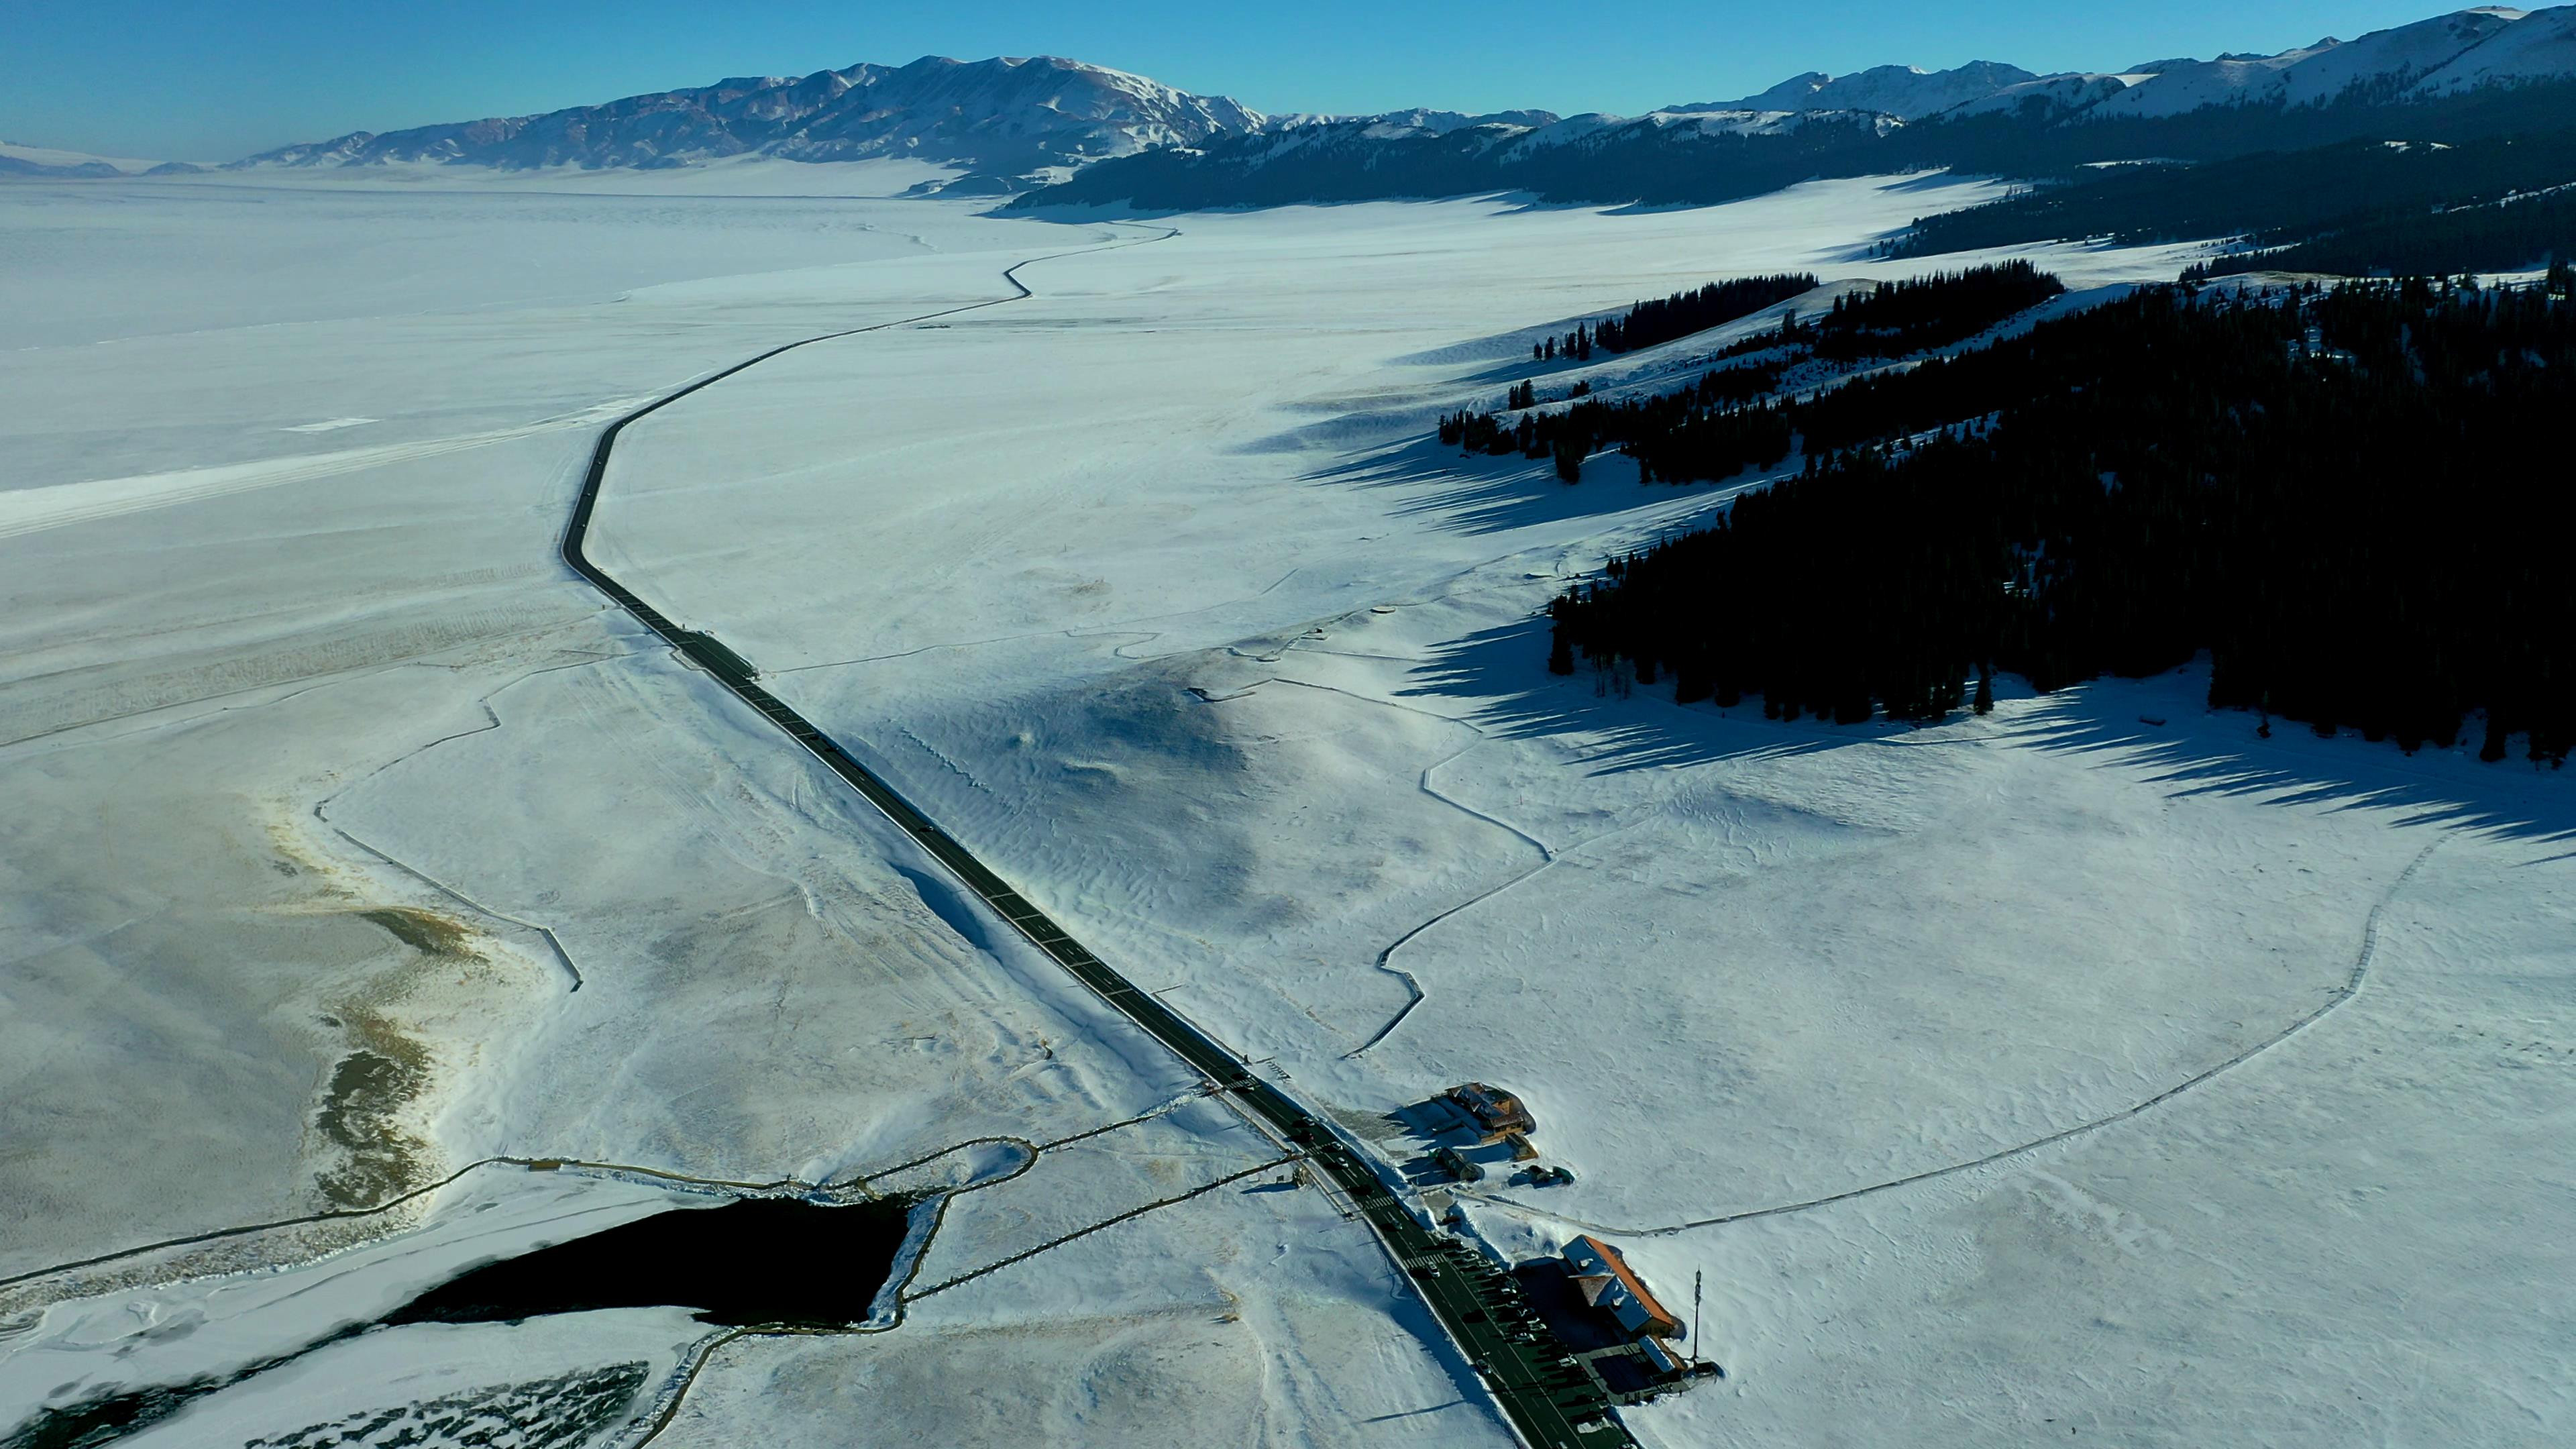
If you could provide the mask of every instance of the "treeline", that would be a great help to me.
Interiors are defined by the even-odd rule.
[[[1819,319],[1812,347],[1818,355],[1843,360],[1874,356],[1895,357],[1960,341],[2026,309],[2063,294],[2066,289],[2056,277],[2020,260],[1919,278],[1878,283],[1872,290],[1837,297],[1829,313]]]
[[[1927,373],[1946,380],[1953,364],[1936,359],[1900,378],[1859,380],[1807,402],[1771,400],[1787,367],[1810,356],[1841,360],[1906,354],[1959,341],[2065,291],[2058,279],[2020,260],[2003,264],[1891,283],[1845,297],[1811,321],[1790,315],[1778,329],[1738,341],[1719,355],[1779,351],[1780,359],[1711,368],[1691,386],[1658,396],[1609,400],[1569,394],[1570,406],[1541,413],[1535,385],[1525,382],[1508,390],[1506,413],[1443,415],[1438,440],[1469,452],[1555,458],[1559,478],[1579,482],[1581,459],[1613,444],[1637,461],[1643,481],[1681,482],[1730,478],[1750,467],[1772,467],[1788,456],[1799,432],[1812,432],[1836,447],[1886,417],[1919,416],[1915,431],[1967,414],[1948,409],[1947,395],[1910,379]]]
[[[2185,279],[2276,269],[2352,275],[2438,275],[2516,269],[2576,254],[2576,197],[2563,189],[2576,182],[2576,129],[2557,129],[2444,144],[2366,141],[2310,150],[2256,155],[2202,165],[2131,165],[1978,207],[1917,219],[1908,232],[1881,245],[1881,255],[1907,257],[2062,239],[2100,238],[2126,245],[2200,238],[2245,237],[2256,249],[2194,267]]]
[[[1711,369],[1695,385],[1666,394],[1613,401],[1578,397],[1569,408],[1538,413],[1533,385],[1525,382],[1509,392],[1518,417],[1463,411],[1441,417],[1437,435],[1441,443],[1475,453],[1554,459],[1558,476],[1567,483],[1580,482],[1582,460],[1609,443],[1619,443],[1637,457],[1643,480],[1728,477],[1748,466],[1771,466],[1786,456],[1792,444],[1787,407],[1767,404],[1744,405],[1775,390],[1782,370],[1776,362]]]
[[[2564,586],[2564,541],[2576,519],[2554,424],[2576,400],[2576,276],[2562,271],[2544,288],[2447,290],[2418,280],[2277,293],[2253,300],[2165,287],[2037,327],[2025,337],[1950,364],[1915,393],[1897,378],[1878,391],[1880,438],[1920,431],[1907,407],[1937,394],[1956,417],[1919,446],[1873,442],[1811,455],[1805,476],[1738,500],[1720,523],[1613,562],[1603,577],[1556,600],[1553,668],[1628,660],[1642,683],[1670,674],[1682,701],[1762,694],[1767,714],[1928,719],[1985,703],[1988,670],[2013,670],[2045,691],[2107,672],[2143,676],[2212,653],[2211,701],[2418,746],[2455,743],[2469,711],[2488,712],[2482,758],[2501,758],[2507,733],[2528,732],[2531,758],[2559,763],[2576,737],[2576,592]]]
[[[2058,240],[2103,239],[2127,245],[2246,235],[2275,239],[2274,244],[2304,240],[2371,221],[2491,200],[2576,180],[2576,129],[2558,129],[2444,145],[2367,140],[2289,152],[2271,152],[2196,165],[2140,164],[2096,170],[2075,181],[2039,187],[1997,202],[1916,219],[1906,232],[1880,246],[1882,256],[1911,257]],[[2455,272],[2463,268],[2436,265],[2426,272]]]
[[[1195,149],[1162,148],[1094,163],[1061,183],[1027,193],[1008,204],[1014,209],[1122,203],[1140,210],[1183,210],[1526,190],[1550,202],[1709,204],[1760,194],[1808,180],[1938,169],[2024,178],[2104,179],[2088,164],[2132,158],[2172,158],[2196,162],[2376,142],[2389,137],[2452,144],[2565,129],[2576,110],[2576,83],[2549,80],[2422,100],[2354,92],[2324,105],[2215,106],[2174,116],[2083,119],[2036,99],[2023,111],[1883,126],[1870,116],[1814,115],[1772,133],[1745,135],[1641,119],[1603,129],[1495,124],[1389,137],[1366,119],[1217,140]],[[2262,211],[2278,187],[2245,193],[2255,213],[2204,235],[2225,235],[2284,224]]]
[[[1639,300],[1621,317],[1602,320],[1597,326],[1583,326],[1562,339],[1562,354],[1588,361],[1593,347],[1616,353],[1644,348],[1738,320],[1773,304],[1815,289],[1820,283],[1813,274],[1794,273],[1732,279],[1673,294],[1661,300]],[[1560,355],[1558,338],[1533,345],[1533,359],[1548,360]]]
[[[2183,280],[2196,281],[2260,270],[2316,272],[2350,276],[2432,276],[2516,270],[2576,259],[2576,183],[2548,193],[2435,212],[2399,210],[2353,221],[2329,235],[2283,245],[2284,237],[2259,238],[2272,248],[2234,254],[2186,269]]]

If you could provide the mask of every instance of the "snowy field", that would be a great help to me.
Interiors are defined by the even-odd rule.
[[[706,174],[491,185],[12,184],[0,192],[0,310],[0,492],[0,1158],[0,1280],[146,1243],[383,1200],[491,1157],[556,1157],[733,1182],[859,1178],[976,1137],[1034,1145],[1026,1170],[953,1197],[914,1283],[932,1287],[1136,1207],[1196,1195],[908,1304],[891,1332],[721,1343],[673,1312],[362,1336],[203,1400],[156,1431],[170,1443],[303,1432],[404,1403],[513,1403],[642,1363],[631,1427],[696,1370],[658,1443],[1199,1442],[1504,1442],[1503,1428],[1373,1246],[1159,1050],[973,913],[909,842],[562,570],[553,549],[600,419],[778,342],[1010,297],[1014,262],[1034,298],[800,349],[628,428],[612,466],[592,554],[683,623],[712,630],[1110,961],[1403,1164],[1418,1150],[1387,1115],[1470,1076],[1524,1092],[1572,1186],[1488,1181],[1465,1201],[1475,1231],[1513,1255],[1601,1231],[1673,1299],[1706,1277],[1705,1346],[1730,1377],[1627,1416],[1655,1444],[2554,1444],[2571,1432],[2568,1128],[2576,1120],[2575,797],[2562,779],[2208,715],[2195,676],[2093,685],[1925,731],[1786,725],[1547,673],[1533,611],[1606,552],[1701,514],[1716,490],[1645,488],[1605,457],[1571,490],[1517,459],[1464,462],[1422,441],[1436,415],[1523,379],[1533,337],[1729,271],[1895,276],[1870,239],[1994,188],[1939,178],[1823,183],[1728,207],[1630,214],[1488,201],[1307,208],[1138,222],[991,220],[965,204],[892,198],[919,174],[777,165]],[[672,1199],[629,1175],[553,1178],[495,1165],[390,1211],[0,1285],[0,1415],[170,1374],[230,1373],[427,1286],[486,1220],[542,1236],[570,1197],[630,1216]],[[2172,276],[2175,250],[2040,252],[2077,289]]]

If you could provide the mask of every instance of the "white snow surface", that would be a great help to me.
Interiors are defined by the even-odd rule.
[[[1675,109],[1830,110],[1871,111],[1909,119],[1935,114],[2005,89],[2041,79],[2020,67],[1992,61],[1978,61],[1934,73],[1913,66],[1883,65],[1839,76],[1816,71],[1797,76],[1759,93],[1735,101]]]
[[[1034,298],[798,349],[628,427],[611,469],[593,554],[684,623],[712,630],[1118,968],[1278,1073],[1396,1167],[1420,1151],[1389,1114],[1469,1076],[1522,1091],[1575,1184],[1535,1190],[1498,1173],[1462,1201],[1492,1250],[1520,1255],[1600,1231],[1673,1301],[1706,1275],[1704,1343],[1730,1377],[1629,1415],[1649,1443],[2562,1443],[2571,1429],[2565,1132],[2576,1120],[2575,801],[2563,779],[2209,714],[2197,674],[2091,685],[1925,730],[1787,725],[1547,675],[1535,609],[1607,553],[1703,515],[1722,490],[1641,488],[1608,456],[1567,489],[1517,459],[1465,462],[1424,441],[1435,416],[1527,378],[1533,338],[1717,275],[1809,267],[1836,285],[1905,271],[1864,257],[1874,237],[1998,186],[1924,177],[1820,183],[1721,208],[1629,214],[1484,201],[1284,209],[1125,226],[991,221],[953,203],[657,194],[649,224],[627,198],[552,190],[72,188],[0,218],[10,243],[65,230],[38,281],[0,294],[10,491],[0,493],[0,960],[1,1276],[328,1205],[319,1181],[364,1165],[415,1182],[503,1153],[749,1181],[865,1175],[984,1138],[893,1183],[956,1187],[916,1291],[1242,1171],[1250,1175],[911,1302],[891,1332],[726,1343],[706,1355],[662,1442],[1505,1443],[1502,1426],[1375,1247],[1163,1052],[985,919],[900,834],[567,574],[551,553],[601,417],[778,342],[1005,298],[1013,262]],[[398,1210],[0,1284],[0,1422],[72,1385],[216,1364],[374,1310],[489,1222],[542,1222],[567,1193],[632,1213],[672,1199],[631,1180],[483,1168]],[[202,1402],[155,1431],[172,1444],[290,1431],[466,1389],[645,1360],[666,1384],[703,1348],[675,1313],[361,1336]],[[331,1073],[359,1049],[416,1060],[419,1088],[367,1127],[373,1159],[316,1126]],[[2031,250],[2082,292],[2173,274],[2180,251]],[[1634,382],[1721,339],[1700,338],[1540,378]],[[423,217],[488,264],[403,283]],[[304,246],[303,279],[223,285],[263,245]],[[664,240],[608,279],[583,270],[640,229]],[[156,304],[88,320],[140,287]]]
[[[2531,17],[2490,9],[2472,9],[2370,33],[2348,43],[2327,39],[2308,47],[2257,58],[2225,58],[2174,67],[2103,101],[2091,114],[2102,116],[2170,116],[2207,106],[2256,103],[2317,104],[2336,99],[2354,87],[2375,82],[2401,87],[2420,78],[2429,79],[2497,44],[2515,46]],[[2576,67],[2562,64],[2561,74]]]
[[[2416,89],[2426,95],[2452,94],[2489,85],[2565,78],[2576,74],[2576,6],[2562,6],[2519,14],[2510,25],[2423,79]]]

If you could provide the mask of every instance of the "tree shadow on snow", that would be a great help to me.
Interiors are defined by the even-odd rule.
[[[2547,845],[2576,843],[2576,775],[2533,765],[2517,749],[2501,762],[2485,763],[2474,758],[2481,726],[2473,718],[2455,750],[2426,747],[2411,757],[2392,742],[2371,742],[2348,730],[2326,740],[2296,721],[2274,720],[2269,740],[2257,734],[2260,720],[2253,712],[2205,707],[2206,672],[2198,666],[2148,681],[2107,681],[2063,689],[2009,727],[2006,738],[2026,747],[2098,757],[2103,766],[2136,772],[2177,799],[2220,795],[2282,806],[2383,813],[2398,827],[2440,827]],[[2576,858],[2574,849],[2523,862],[2529,865]]]
[[[1568,678],[1545,672],[1549,625],[1536,618],[1477,632],[1442,647],[1412,674],[1416,682],[1397,696],[1471,698],[1483,701],[1472,717],[1476,726],[1494,738],[1553,739],[1575,752],[1593,774],[1784,757],[1844,747],[1903,730],[1885,725],[1846,729],[1761,719],[1759,702],[1722,713],[1709,704],[1677,705],[1667,682],[1631,687],[1623,697],[1614,675],[1599,675],[1587,668]]]
[[[1322,485],[1401,492],[1409,495],[1388,508],[1393,517],[1428,520],[1446,531],[1469,535],[1497,534],[1536,525],[1625,513],[1658,504],[1686,505],[1696,497],[1713,509],[1731,494],[1730,484],[1639,485],[1635,461],[1616,454],[1598,455],[1584,463],[1582,482],[1570,485],[1558,481],[1550,461],[1520,457],[1465,456],[1434,438],[1419,435],[1306,474],[1307,480]]]
[[[1756,698],[1721,712],[1712,703],[1676,704],[1669,677],[1621,692],[1620,677],[1581,666],[1571,678],[1547,673],[1548,623],[1533,618],[1466,636],[1436,651],[1400,696],[1477,700],[1473,722],[1497,738],[1555,738],[1596,774],[1775,758],[1868,746],[1979,748],[1994,743],[2090,758],[2099,768],[2119,770],[2179,801],[2213,795],[2297,808],[2371,812],[2400,828],[2443,828],[2547,846],[2576,846],[2576,774],[2532,766],[2518,751],[2494,764],[2475,760],[2475,720],[2457,750],[2425,749],[2410,758],[2393,743],[2366,741],[2351,731],[2323,740],[2305,725],[2275,720],[2271,739],[2258,737],[2256,714],[2206,707],[2206,664],[2143,680],[2108,679],[2071,686],[2002,715],[1997,733],[1921,728],[1876,719],[1866,726],[1766,719]],[[2035,698],[2019,680],[1998,679],[1998,696],[2008,703]],[[2535,855],[2525,866],[2576,859],[2576,847]]]

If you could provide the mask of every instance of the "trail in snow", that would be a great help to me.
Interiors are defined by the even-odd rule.
[[[598,426],[634,406],[636,398],[606,401],[585,410],[514,427],[451,437],[156,474],[58,484],[0,492],[0,539],[63,526],[450,454],[555,432]]]
[[[625,656],[604,654],[574,662],[533,670],[504,683],[475,701],[487,719],[485,724],[436,738],[383,764],[314,803],[313,817],[349,844],[481,916],[512,925],[543,938],[571,980],[570,992],[579,992],[584,978],[558,935],[550,928],[480,903],[464,891],[358,837],[328,818],[327,807],[354,786],[451,741],[500,729],[503,722],[491,703],[502,693],[539,675],[581,668]]]
[[[2392,882],[2365,918],[2361,944],[2347,979],[2325,1002],[2265,1039],[2151,1097],[2122,1110],[1981,1157],[1821,1197],[1662,1226],[1637,1227],[1601,1224],[1560,1214],[1507,1197],[1459,1186],[1451,1191],[1527,1215],[1621,1236],[1666,1236],[1690,1230],[1797,1213],[1955,1175],[2003,1162],[2138,1117],[2226,1074],[2294,1038],[2354,998],[2364,984],[2376,951],[2383,912],[2442,844],[2439,837],[2427,845]]]

